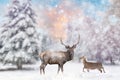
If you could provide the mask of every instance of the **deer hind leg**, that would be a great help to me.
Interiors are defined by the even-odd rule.
[[[44,64],[43,72],[45,75],[45,68],[47,64]]]
[[[42,71],[44,67],[44,63],[43,62],[40,66],[40,74],[42,74]]]
[[[102,73],[102,70],[99,68],[98,70]]]
[[[45,68],[47,64],[43,63],[40,65],[40,74],[42,74],[42,71],[45,75]]]
[[[104,74],[105,72],[104,67],[102,67]]]

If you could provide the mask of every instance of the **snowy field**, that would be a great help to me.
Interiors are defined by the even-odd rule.
[[[69,62],[65,64],[64,67],[64,71],[63,75],[62,73],[57,74],[57,67],[59,66],[55,65],[47,65],[46,70],[46,74],[44,75],[40,75],[39,70],[39,65],[40,65],[39,63],[35,65],[30,66],[30,65],[24,67],[27,68],[21,71],[17,70],[0,71],[0,80],[118,80],[120,76],[120,66],[115,66],[103,65],[105,69],[106,73],[101,73],[97,70],[92,70],[89,72],[85,71],[87,72],[82,72],[83,63],[82,65],[82,63],[74,62]],[[8,68],[5,66],[4,67],[0,67],[4,69],[4,68]]]

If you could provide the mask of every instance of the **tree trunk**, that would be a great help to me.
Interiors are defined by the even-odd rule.
[[[114,62],[112,57],[110,57],[110,63],[113,65],[116,63]]]
[[[21,70],[22,68],[22,58],[18,58],[17,62],[16,63],[17,69]]]

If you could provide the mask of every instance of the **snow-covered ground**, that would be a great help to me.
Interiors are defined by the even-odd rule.
[[[64,71],[63,75],[62,73],[57,74],[57,70],[58,66],[56,65],[47,65],[46,70],[46,74],[44,75],[40,75],[39,70],[39,65],[40,65],[39,63],[35,65],[27,66],[24,67],[28,67],[29,70],[25,69],[27,70],[23,70],[21,71],[17,70],[11,71],[13,70],[4,71],[0,71],[0,80],[118,80],[120,76],[120,66],[112,66],[104,65],[104,66],[106,73],[101,73],[97,70],[92,70],[89,72],[85,71],[87,72],[82,72],[83,64],[81,63],[71,61],[71,62],[66,63],[64,66]],[[2,68],[6,68],[5,65],[4,67],[0,67]]]

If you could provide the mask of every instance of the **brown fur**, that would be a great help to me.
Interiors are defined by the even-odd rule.
[[[79,60],[83,60],[84,67],[83,68],[83,73],[85,68],[86,70],[87,68],[88,73],[90,69],[93,70],[94,69],[98,69],[102,74],[102,69],[105,74],[104,66],[103,68],[102,63],[96,62],[87,62],[85,57],[84,56],[79,58],[81,59]]]
[[[47,64],[58,64],[58,73],[61,68],[62,73],[63,71],[63,65],[68,61],[69,61],[73,59],[74,51],[72,51],[66,50],[68,51],[63,52],[65,51],[46,51],[40,54],[40,58],[42,62],[41,66],[40,67],[40,73],[42,73],[42,69],[44,74],[45,72],[45,70],[44,70]],[[74,49],[73,48],[73,50],[74,50]]]

